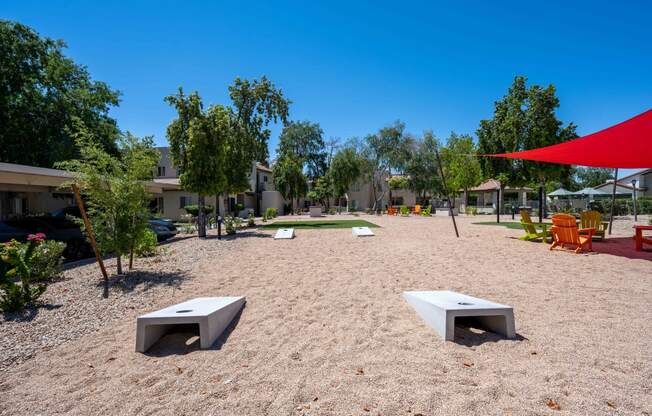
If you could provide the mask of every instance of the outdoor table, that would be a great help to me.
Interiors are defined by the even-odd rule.
[[[643,244],[647,244],[652,245],[652,238],[646,238],[642,235],[644,230],[648,230],[652,231],[652,225],[637,225],[632,227],[636,230],[635,238],[636,246],[636,251],[642,251],[643,247]]]

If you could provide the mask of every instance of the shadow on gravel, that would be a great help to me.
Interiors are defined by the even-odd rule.
[[[200,350],[199,329],[198,324],[190,324],[186,325],[175,325],[172,331],[165,335],[154,344],[144,355],[155,357],[161,357],[173,355],[185,355],[192,352]],[[246,307],[246,302],[243,307],[235,316],[229,325],[217,339],[212,346],[204,351],[217,351],[221,349],[237,326],[243,312]]]
[[[155,286],[164,286],[179,287],[187,277],[186,273],[180,272],[156,272],[141,270],[133,270],[120,275],[109,276],[109,297],[110,292],[117,289],[124,293],[133,291],[141,286],[143,291]],[[97,284],[97,288],[103,288],[103,283],[100,279]]]
[[[64,305],[58,304],[38,304],[37,304],[22,311],[18,312],[8,313],[4,313],[3,317],[5,321],[22,322],[30,322],[38,315],[39,311],[43,309],[48,310],[53,310],[61,308]]]
[[[476,321],[471,318],[467,319],[459,318],[456,319],[455,334],[455,343],[469,347],[482,345],[482,344],[490,342],[509,341],[523,341],[528,339],[517,333],[514,339],[506,339],[503,335],[488,331],[480,327]]]

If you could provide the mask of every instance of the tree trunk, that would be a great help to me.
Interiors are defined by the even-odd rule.
[[[118,275],[122,275],[123,273],[122,269],[121,256],[122,255],[118,254],[116,259],[117,263],[117,273]]]
[[[201,239],[206,237],[205,218],[204,212],[205,200],[203,195],[199,195],[198,200],[198,235]]]
[[[544,210],[543,203],[544,205],[543,198],[543,185],[540,184],[539,189],[539,214],[538,212],[539,219],[539,223],[543,223],[543,216]]]
[[[133,268],[134,253],[134,249],[133,244],[131,248],[130,246],[130,250],[129,267],[130,272]]]

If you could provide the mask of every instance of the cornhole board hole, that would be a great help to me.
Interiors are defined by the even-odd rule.
[[[353,235],[358,237],[373,236],[375,235],[370,229],[369,227],[352,227],[352,233]]]
[[[278,229],[274,237],[274,239],[290,239],[294,238],[294,228],[289,228],[287,229]]]
[[[434,330],[447,341],[454,341],[455,325],[456,318],[473,318],[479,327],[503,335],[507,338],[515,338],[515,328],[513,310],[511,306],[501,304],[451,291],[407,291],[403,293],[405,299],[416,311],[426,324]]]
[[[246,298],[238,295],[237,297],[207,297],[197,298],[161,309],[138,317],[137,322],[136,351],[145,352],[158,340],[177,325],[192,324],[198,324],[200,336],[200,348],[205,349],[210,347],[226,328],[243,306]]]

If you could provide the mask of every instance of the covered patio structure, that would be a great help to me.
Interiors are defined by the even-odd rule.
[[[499,194],[500,194],[500,201],[501,213],[511,213],[511,207],[532,207],[531,203],[536,201],[528,201],[527,196],[528,192],[533,192],[533,188],[523,187],[514,187],[506,186],[502,192],[498,192],[501,190],[501,182],[494,179],[490,179],[477,186],[469,189],[466,191],[462,190],[460,205],[462,212],[469,208],[475,208],[479,214],[497,214]]]

